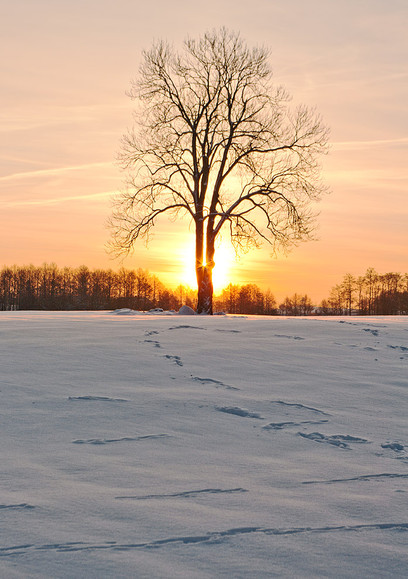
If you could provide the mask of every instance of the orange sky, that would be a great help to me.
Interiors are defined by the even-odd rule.
[[[232,283],[254,283],[272,290],[279,300],[291,292],[307,293],[318,303],[347,272],[360,276],[370,265],[380,271],[408,271],[408,70],[408,5],[406,0],[345,0],[338,2],[327,0],[255,0],[238,4],[233,0],[207,0],[205,11],[195,2],[157,0],[153,6],[132,0],[15,0],[2,7],[2,46],[0,52],[0,265],[54,262],[60,266],[121,267],[104,251],[109,234],[104,224],[109,216],[111,196],[120,189],[122,176],[114,163],[122,133],[132,124],[132,103],[124,93],[137,72],[141,50],[149,47],[154,39],[166,38],[177,44],[187,35],[198,36],[208,29],[224,25],[240,32],[249,44],[262,43],[272,48],[271,61],[277,84],[283,84],[298,102],[317,108],[331,130],[331,153],[324,161],[323,176],[332,193],[319,203],[318,240],[300,245],[287,256],[272,258],[268,247],[241,257],[230,265]],[[192,236],[187,223],[173,223],[163,220],[147,250],[141,241],[123,264],[127,267],[144,267],[172,286],[187,282],[185,259]]]

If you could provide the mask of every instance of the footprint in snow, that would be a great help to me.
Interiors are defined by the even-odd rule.
[[[148,540],[139,542],[121,543],[114,541],[108,541],[97,543],[92,543],[77,541],[58,543],[12,545],[7,547],[0,547],[0,557],[13,557],[26,554],[50,552],[64,553],[118,552],[129,552],[141,550],[150,551],[154,549],[166,548],[171,545],[181,545],[185,547],[203,544],[211,545],[225,543],[237,537],[256,535],[289,537],[294,535],[327,534],[340,534],[362,532],[408,532],[408,523],[400,522],[381,522],[364,524],[327,526],[317,527],[261,527],[253,526],[237,527],[223,530],[207,531],[200,535],[180,535],[162,538],[155,540]]]
[[[291,421],[274,423],[270,423],[262,427],[263,430],[281,430],[287,428],[294,427],[298,427],[304,425],[316,425],[330,422],[326,418],[321,420],[313,421],[305,421],[295,422]]]
[[[228,385],[218,380],[210,378],[204,378],[193,376],[191,376],[192,380],[193,380],[202,384],[209,384],[213,385],[217,388],[220,387],[231,390],[239,390],[239,388]]]
[[[388,348],[396,350],[399,350],[404,353],[408,353],[408,347],[403,346],[387,345]]]
[[[216,407],[216,411],[217,410],[224,413],[231,414],[236,416],[248,418],[263,419],[263,417],[257,412],[252,412],[242,408],[238,407]]]
[[[284,412],[284,414],[290,414],[297,413],[297,411],[309,413],[315,413],[326,416],[330,416],[330,414],[324,411],[318,409],[314,407],[308,406],[301,403],[286,402],[281,400],[274,400],[269,402],[271,405],[276,406]]]
[[[207,489],[200,489],[196,490],[179,492],[175,493],[162,494],[144,495],[137,495],[119,496],[114,498],[119,499],[124,499],[143,500],[156,499],[179,498],[194,498],[201,495],[206,494],[223,494],[240,493],[249,492],[245,489],[241,488],[224,489],[214,488],[209,488]]]
[[[360,475],[358,476],[340,479],[315,480],[307,481],[302,481],[302,485],[332,484],[354,482],[365,482],[381,480],[396,479],[408,479],[408,474],[392,473],[381,473],[377,474]]]
[[[405,447],[401,444],[397,442],[388,442],[381,444],[381,447],[385,449],[390,449],[394,451],[399,452],[404,451],[404,449]]]
[[[185,325],[177,325],[179,326],[175,326],[168,328],[169,330],[188,329],[204,330],[207,328],[197,327],[199,326]]]
[[[228,329],[216,329],[215,331],[219,332],[228,333],[241,333],[241,331],[240,330]]]
[[[22,503],[20,504],[0,504],[0,510],[31,510],[35,508],[34,506],[26,503]]]
[[[120,398],[115,398],[103,396],[102,396],[83,395],[85,396],[78,396],[74,397],[72,396],[68,397],[68,400],[73,401],[92,401],[113,402],[127,402],[128,400]]]
[[[386,456],[386,457],[404,462],[408,462],[408,453],[405,446],[399,442],[395,441],[391,442],[386,442],[381,444],[381,446],[385,451],[377,456]]]
[[[146,339],[145,338],[144,343],[149,343],[153,344],[156,348],[161,348],[161,345],[159,341],[157,340],[150,339]]]
[[[379,334],[379,330],[367,328],[363,328],[363,331],[371,333],[374,336],[378,336]]]
[[[183,364],[180,357],[175,355],[165,355],[165,359],[166,358],[170,360],[174,361],[175,364],[179,366],[183,366]]]
[[[121,442],[134,442],[152,439],[166,438],[170,436],[167,434],[152,434],[150,435],[145,435],[133,437],[125,437],[109,439],[88,439],[82,440],[80,439],[72,441],[73,444],[84,444],[99,445],[103,445]]]
[[[348,435],[334,435],[330,436],[322,434],[318,432],[314,432],[309,434],[298,432],[298,435],[302,437],[319,443],[323,443],[339,447],[345,449],[350,449],[349,443],[355,443],[364,444],[369,442],[368,440],[361,438]]]

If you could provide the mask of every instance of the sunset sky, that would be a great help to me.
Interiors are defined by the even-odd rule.
[[[196,37],[208,30],[222,25],[240,32],[249,45],[263,44],[271,48],[271,62],[276,83],[285,85],[295,103],[316,107],[331,130],[331,152],[323,161],[323,179],[332,192],[319,203],[317,240],[302,244],[288,255],[271,256],[267,246],[230,262],[230,280],[234,283],[256,283],[264,289],[270,288],[278,299],[295,292],[308,294],[318,303],[346,273],[361,275],[371,266],[381,273],[408,270],[408,0],[256,0],[208,0],[202,3],[183,0],[143,2],[132,0],[14,0],[1,6],[0,95],[0,265],[55,263],[61,267],[85,264],[92,268],[144,267],[171,286],[189,282],[187,256],[193,265],[191,247],[193,232],[188,223],[161,221],[148,248],[140,241],[133,255],[120,262],[107,254],[105,246],[110,237],[105,223],[110,214],[112,196],[121,189],[123,176],[115,164],[121,136],[132,123],[132,102],[125,94],[137,73],[142,50],[150,47],[154,39],[167,39],[178,46],[186,36]]]

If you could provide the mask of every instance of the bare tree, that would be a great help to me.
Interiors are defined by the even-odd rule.
[[[113,233],[112,245],[119,252],[129,252],[138,238],[148,237],[158,217],[164,214],[175,216],[187,215],[195,227],[196,251],[196,271],[198,290],[197,313],[212,313],[212,273],[215,263],[215,242],[222,229],[228,229],[230,239],[237,250],[257,246],[264,240],[276,246],[287,246],[309,236],[314,224],[309,208],[310,200],[319,198],[324,188],[319,179],[318,154],[326,150],[328,132],[315,112],[301,106],[292,111],[289,106],[289,96],[283,88],[272,86],[268,50],[258,47],[249,49],[239,35],[223,29],[206,34],[198,40],[187,39],[180,54],[164,42],[158,42],[148,51],[144,51],[138,79],[133,82],[129,94],[139,104],[135,114],[135,127],[124,136],[120,156],[122,167],[127,173],[127,190],[117,197],[111,222]]]
[[[354,301],[354,296],[357,289],[357,283],[354,277],[350,274],[346,274],[344,277],[342,282],[340,286],[340,290],[342,294],[342,297],[345,303],[345,306],[350,317],[352,313],[352,309]]]

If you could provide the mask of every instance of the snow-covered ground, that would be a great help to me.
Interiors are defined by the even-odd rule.
[[[127,312],[0,312],[0,423],[1,457],[0,480],[0,578],[214,578],[315,577],[391,578],[408,576],[408,318],[270,318],[219,316],[138,315]]]

